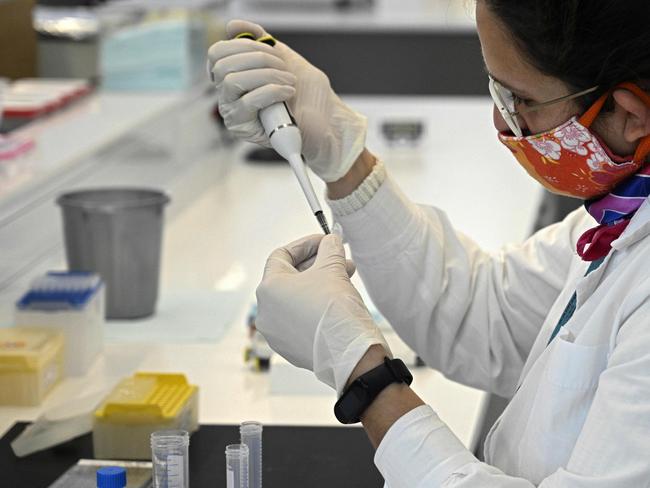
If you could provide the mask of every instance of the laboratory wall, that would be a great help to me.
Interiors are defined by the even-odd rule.
[[[414,32],[407,29],[385,30],[375,30],[361,33],[352,31],[323,31],[279,31],[276,35],[299,52],[329,75],[333,86],[339,93],[348,94],[373,95],[488,95],[479,42],[476,32],[472,30],[459,31],[442,29],[423,32]]]

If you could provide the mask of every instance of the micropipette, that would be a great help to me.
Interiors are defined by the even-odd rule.
[[[279,102],[260,110],[259,117],[273,148],[284,158],[288,161],[294,172],[311,209],[324,233],[329,234],[330,230],[325,216],[307,173],[304,161],[302,157],[302,137],[295,121],[291,116],[287,106],[284,102]],[[273,47],[276,42],[272,36],[265,36],[257,40]],[[241,33],[235,37],[253,40],[257,39],[251,33]]]

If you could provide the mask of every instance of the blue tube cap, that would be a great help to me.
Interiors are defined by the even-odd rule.
[[[96,475],[97,488],[122,488],[126,487],[127,481],[125,468],[121,467],[104,467],[97,470]]]

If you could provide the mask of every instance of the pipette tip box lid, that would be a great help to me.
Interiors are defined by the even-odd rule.
[[[52,271],[33,280],[29,289],[16,304],[15,323],[20,327],[48,327],[57,329],[63,332],[65,339],[65,371],[67,376],[76,376],[85,374],[102,351],[105,316],[105,287],[99,275],[88,272],[56,272]]]
[[[40,404],[43,399],[61,379],[63,375],[63,353],[64,341],[63,336],[60,332],[49,329],[39,328],[14,328],[0,328],[0,405],[34,406]]]
[[[95,458],[112,459],[147,459],[151,458],[150,436],[153,432],[161,430],[184,430],[191,432],[198,430],[198,387],[188,383],[185,375],[169,373],[137,373],[133,376],[122,380],[94,413],[93,440]]]

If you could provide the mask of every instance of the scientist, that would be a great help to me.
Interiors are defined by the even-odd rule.
[[[372,299],[404,341],[432,366],[454,380],[512,399],[485,441],[485,463],[479,462],[456,438],[440,418],[409,387],[409,372],[395,359],[350,280],[340,236],[309,236],[277,250],[269,257],[260,286],[258,326],[273,348],[294,364],[309,369],[338,392],[337,416],[346,423],[360,418],[376,451],[375,462],[390,487],[521,487],[638,488],[650,486],[650,202],[650,95],[650,2],[646,0],[476,0],[476,15],[499,139],[533,178],[551,191],[580,198],[586,203],[562,222],[543,229],[524,242],[490,255],[454,228],[440,209],[416,206],[399,189],[381,162],[365,149],[366,121],[333,94],[326,76],[281,42],[275,47],[243,39],[218,42],[209,53],[225,124],[235,133],[253,142],[269,144],[257,117],[258,110],[278,101],[287,101],[304,135],[304,155],[309,166],[327,183],[329,203]],[[231,37],[245,30],[262,37],[262,27],[236,20],[227,26]],[[427,63],[426,52],[406,53]],[[475,135],[465,134],[469,145]]]

